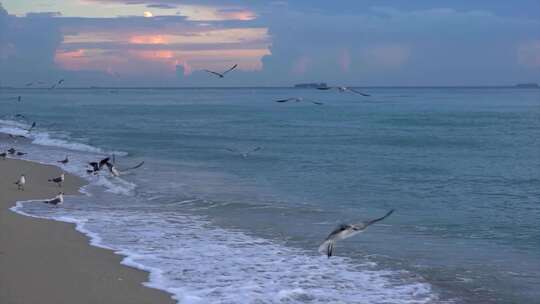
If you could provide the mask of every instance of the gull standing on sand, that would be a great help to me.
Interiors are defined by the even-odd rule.
[[[64,182],[65,178],[65,173],[63,173],[58,177],[47,180],[50,182],[53,182],[58,184],[59,187],[62,187],[62,183]]]
[[[294,97],[290,98],[277,100],[274,102],[283,103],[291,101],[297,102],[308,101],[314,104],[319,105],[323,105],[324,103],[311,100],[308,100],[301,97]]]
[[[224,78],[226,74],[230,72],[235,69],[238,65],[239,64],[236,64],[227,70],[221,73],[209,70],[203,70],[214,75],[218,76],[220,78]]]
[[[335,89],[342,93],[345,92],[350,92],[361,95],[362,96],[368,97],[372,95],[365,93],[364,93],[352,88],[343,86],[330,87],[326,87],[317,87],[318,90],[328,90]]]
[[[319,250],[320,253],[324,253],[330,258],[333,254],[334,248],[336,241],[345,239],[353,236],[366,230],[368,226],[383,220],[392,214],[395,210],[390,210],[387,214],[382,217],[365,222],[357,224],[343,224],[330,233],[324,242],[320,245]]]
[[[55,198],[48,200],[42,202],[44,203],[54,205],[58,205],[62,204],[64,200],[63,197],[64,193],[63,192],[59,192],[59,193]]]
[[[19,178],[14,184],[16,184],[18,186],[18,190],[24,191],[24,187],[26,183],[26,179],[24,174],[22,174]]]

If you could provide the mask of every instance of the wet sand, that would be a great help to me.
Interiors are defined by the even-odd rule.
[[[17,201],[37,199],[41,200],[54,197],[59,191],[59,186],[46,181],[60,174],[61,168],[26,161],[0,158],[0,304],[95,304],[99,303],[124,304],[148,304],[175,303],[169,294],[155,289],[144,287],[142,283],[148,281],[148,273],[119,264],[123,258],[108,250],[90,246],[88,237],[76,231],[73,224],[38,219],[19,215],[9,210]],[[67,196],[64,200],[70,200],[69,195],[77,195],[80,187],[84,185],[83,179],[67,174],[62,190]],[[23,172],[27,178],[26,191],[19,191],[14,183]]]

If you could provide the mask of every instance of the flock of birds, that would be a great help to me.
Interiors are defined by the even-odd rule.
[[[332,231],[319,247],[319,253],[326,254],[329,259],[333,255],[336,242],[340,240],[346,239],[365,231],[368,227],[389,217],[395,210],[391,210],[382,217],[354,224],[342,224]],[[117,177],[130,170],[137,169],[144,165],[144,161],[132,167],[120,170],[115,166],[115,155],[111,157],[107,157],[100,160],[88,163],[87,173],[93,175],[97,175],[106,167],[112,176]],[[341,86],[325,87],[316,87],[317,90],[335,90],[342,93],[348,92],[368,97],[371,95],[364,93],[353,88]],[[325,103],[301,97],[292,97],[274,101],[279,103],[294,102],[301,102],[305,101],[318,105],[322,105]],[[261,150],[263,147],[257,147],[253,149],[244,151],[233,148],[227,148],[228,152],[237,153],[246,159],[250,154]],[[57,196],[42,203],[53,205],[61,205],[64,201],[64,192],[59,192]],[[5,152],[0,153],[0,158],[5,159],[8,155],[21,156],[27,154],[12,147]],[[220,78],[224,78],[228,74],[239,66],[236,64],[223,72],[219,72],[208,70],[203,70]],[[64,172],[60,176],[48,179],[48,182],[55,183],[61,188],[66,177]],[[27,182],[26,176],[23,173],[15,183],[19,190],[23,191]],[[50,89],[55,89],[63,83],[65,79],[61,79],[50,87]],[[20,138],[26,138],[26,136],[9,134],[10,138],[15,141]],[[69,159],[67,155],[64,160],[56,161],[64,166],[69,163]],[[31,82],[26,84],[26,87],[30,87],[36,84],[41,85],[45,83],[41,82]],[[29,135],[36,126],[36,122],[33,122],[30,128],[27,131]],[[22,97],[17,95],[16,100],[22,102]],[[26,118],[22,115],[17,113],[16,117],[21,118]]]
[[[365,93],[353,88],[344,86],[320,86],[315,89],[323,91],[334,90],[343,93],[349,92],[366,97],[368,97],[372,95]],[[274,101],[279,103],[294,102],[299,102],[306,101],[316,105],[324,105],[324,103],[310,99],[306,99],[302,97],[292,97],[276,100]],[[231,67],[223,72],[219,72],[208,70],[203,70],[206,72],[216,76],[220,78],[224,78],[228,73],[234,70],[239,66],[236,64]]]

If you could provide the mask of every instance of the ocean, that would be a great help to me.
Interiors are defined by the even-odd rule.
[[[540,303],[540,90],[501,88],[365,88],[371,97],[306,89],[272,88],[144,89],[4,89],[0,91],[0,132],[23,134],[34,120],[38,127],[30,134],[31,142],[1,143],[3,150],[12,145],[28,153],[27,159],[53,164],[69,155],[70,163],[63,168],[88,180],[82,197],[69,197],[61,208],[21,201],[13,210],[22,214],[76,223],[77,229],[90,236],[93,245],[109,248],[125,256],[124,264],[150,271],[149,286],[168,291],[181,303]],[[394,214],[358,236],[339,242],[331,259],[319,254],[316,248],[338,224],[359,222],[381,216],[393,208]],[[86,163],[114,154],[118,168],[127,168],[145,160],[145,166],[114,179],[105,172],[96,177],[86,174]],[[307,102],[277,103],[273,100],[298,96],[325,103],[321,106]]]

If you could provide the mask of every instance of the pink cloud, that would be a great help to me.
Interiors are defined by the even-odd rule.
[[[398,68],[407,62],[411,55],[411,51],[410,47],[402,45],[391,44],[387,45],[382,45],[374,46],[364,49],[361,53],[362,58],[369,64],[374,64],[372,65],[388,68]]]
[[[350,53],[348,49],[343,49],[341,52],[340,56],[339,54],[338,62],[343,72],[346,72],[350,70],[351,62],[351,58]]]
[[[304,75],[311,63],[311,59],[309,57],[305,56],[302,56],[296,60],[293,64],[292,71],[293,74],[300,75]]]
[[[540,41],[534,41],[526,43],[519,46],[517,52],[517,58],[519,63],[524,66],[535,68],[540,67]]]

